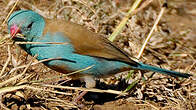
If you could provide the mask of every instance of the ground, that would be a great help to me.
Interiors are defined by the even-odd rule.
[[[177,71],[184,72],[195,75],[187,79],[176,78],[156,73],[145,71],[139,71],[137,70],[132,73],[128,71],[121,73],[119,73],[106,79],[98,79],[96,87],[97,89],[104,90],[126,91],[127,94],[121,95],[112,93],[90,92],[81,100],[76,104],[72,100],[81,92],[80,88],[76,90],[77,87],[84,87],[84,83],[76,80],[72,80],[67,77],[57,77],[63,74],[54,71],[39,63],[25,68],[21,68],[14,71],[12,70],[24,65],[28,66],[31,62],[37,63],[38,61],[30,56],[10,40],[7,28],[7,23],[3,24],[3,23],[14,4],[17,0],[0,0],[0,21],[2,24],[0,28],[0,86],[0,109],[6,109],[21,110],[26,109],[39,110],[46,109],[53,110],[76,109],[84,109],[107,110],[114,109],[118,110],[123,109],[127,110],[144,109],[166,109],[179,110],[188,109],[192,110],[196,108],[196,80],[195,78],[196,68],[196,3],[192,0],[170,0],[167,4],[168,6],[165,11],[144,51],[139,61],[156,66]],[[109,37],[124,17],[126,13],[130,8],[134,0],[61,0],[57,1],[53,0],[23,0],[18,3],[14,10],[27,9],[34,10],[46,18],[51,19],[65,19],[82,25],[92,31],[100,34],[104,37]],[[153,26],[161,9],[161,5],[164,0],[155,0],[138,12],[130,17],[122,32],[117,37],[114,42],[116,44],[122,48],[132,56],[136,58],[145,39]],[[72,89],[64,88],[62,87],[73,87]]]

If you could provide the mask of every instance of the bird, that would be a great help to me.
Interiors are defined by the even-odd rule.
[[[8,31],[14,41],[33,42],[43,42],[42,44],[19,44],[19,46],[32,56],[37,55],[37,60],[41,60],[53,58],[53,60],[43,62],[46,66],[58,72],[67,73],[79,70],[92,66],[91,68],[81,72],[73,76],[73,79],[79,79],[86,82],[86,88],[92,88],[96,86],[95,78],[99,78],[108,77],[114,74],[124,71],[132,69],[141,70],[146,70],[160,73],[176,77],[190,78],[191,74],[178,72],[160,68],[155,66],[148,65],[137,61],[126,52],[122,49],[110,41],[106,38],[98,34],[87,29],[83,26],[69,21],[61,20],[46,19],[39,14],[31,10],[19,10],[12,13],[8,20]],[[64,44],[49,44],[43,43],[45,42],[49,42],[66,43]],[[24,35],[22,37],[18,35],[18,34]],[[54,59],[59,58],[61,59]]]

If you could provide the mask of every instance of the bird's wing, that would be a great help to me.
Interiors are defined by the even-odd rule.
[[[46,26],[44,31],[46,32],[50,31],[51,32],[63,32],[65,35],[65,37],[68,37],[73,45],[75,50],[75,53],[92,56],[105,58],[114,60],[118,60],[129,63],[133,64],[137,64],[138,63],[131,59],[127,53],[102,36],[88,30],[82,26],[71,22],[67,22],[59,20],[55,21],[55,22],[50,20],[46,20]]]

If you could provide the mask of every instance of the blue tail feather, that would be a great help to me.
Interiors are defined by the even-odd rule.
[[[169,75],[175,77],[179,77],[188,78],[192,75],[186,73],[182,73],[174,71],[172,71],[168,70],[153,66],[147,65],[148,64],[139,63],[139,65],[135,68],[142,70],[149,70],[155,72],[159,72],[160,73]]]

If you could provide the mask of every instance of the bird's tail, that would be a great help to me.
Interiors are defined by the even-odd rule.
[[[175,77],[179,77],[188,78],[192,75],[186,73],[182,73],[174,71],[172,71],[168,70],[153,66],[147,65],[148,64],[139,63],[139,65],[135,68],[142,70],[149,70],[155,72],[159,72],[160,73],[169,75]]]

